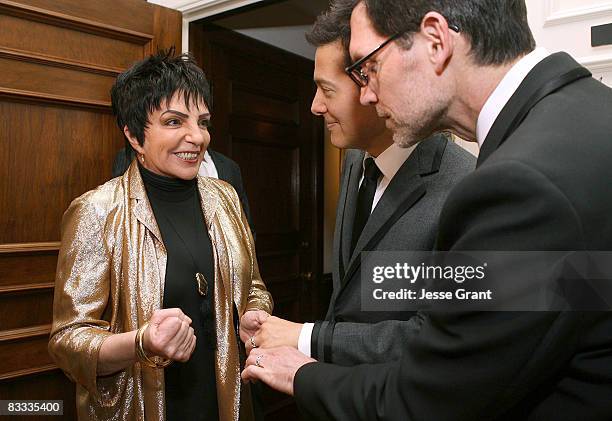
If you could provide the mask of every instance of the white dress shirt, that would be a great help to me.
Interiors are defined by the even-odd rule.
[[[374,157],[366,152],[362,165],[362,172],[365,172],[365,160],[370,157],[374,158],[375,163],[383,175],[378,181],[373,201],[371,212],[373,212],[381,197],[395,175],[416,147],[416,145],[406,148],[401,148],[394,143],[384,151],[377,157]],[[363,173],[359,185],[360,188],[364,178]]]
[[[382,176],[378,181],[372,206],[371,212],[373,211],[383,195],[386,189],[395,175],[417,146],[416,145],[406,148],[401,148],[394,143],[384,151],[377,157],[374,157],[366,152],[362,165],[362,171],[365,171],[365,159],[369,157],[373,157],[378,168],[380,169]],[[309,357],[311,356],[311,339],[314,323],[304,323],[300,332],[298,340],[298,350]],[[363,182],[364,176],[362,175],[359,185]]]
[[[495,121],[504,107],[519,87],[529,72],[540,62],[550,55],[546,49],[542,48],[537,48],[525,56],[512,67],[504,77],[486,101],[478,117],[476,129],[476,136],[479,147],[481,147]]]
[[[207,149],[198,171],[198,175],[218,179],[218,172],[214,163]]]

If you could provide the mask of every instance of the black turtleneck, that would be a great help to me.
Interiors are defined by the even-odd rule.
[[[196,337],[196,347],[189,361],[185,363],[174,362],[165,369],[166,417],[167,421],[182,420],[218,420],[218,410],[215,373],[215,351],[216,339],[213,316],[214,267],[212,247],[201,209],[196,179],[186,180],[164,177],[150,171],[139,165],[140,172],[168,255],[166,271],[163,304],[164,308],[179,308],[192,319],[192,324]],[[203,274],[208,283],[208,293],[204,298],[197,292],[196,272]]]

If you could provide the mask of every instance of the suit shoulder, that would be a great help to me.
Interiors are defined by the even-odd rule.
[[[67,224],[81,223],[97,225],[100,228],[104,227],[110,215],[120,209],[123,203],[124,189],[122,182],[123,177],[117,177],[89,191],[74,199],[64,213],[62,220],[62,232]],[[95,228],[90,225],[91,230]]]
[[[557,200],[557,208],[561,207],[560,203],[572,207],[571,202],[556,182],[547,174],[543,172],[536,166],[532,165],[528,162],[510,158],[502,159],[488,160],[476,170],[464,177],[449,196],[449,203],[456,199],[470,198],[469,202],[476,203],[484,197],[502,197],[506,198],[512,195],[524,196],[528,199],[537,198],[537,202],[555,203],[552,199]]]
[[[362,150],[354,149],[345,149],[344,152],[343,164],[342,166],[344,171],[351,165],[355,163],[359,163],[362,161],[365,154]]]
[[[97,213],[107,214],[120,203],[123,191],[122,177],[116,177],[97,187],[84,193],[72,201],[70,207],[79,207],[77,208],[90,207],[95,209]]]
[[[477,250],[473,247],[484,247],[488,250],[574,250],[583,249],[588,240],[585,233],[583,221],[572,200],[554,181],[535,167],[520,161],[509,159],[492,162],[487,161],[476,170],[462,179],[451,191],[443,209],[440,221],[441,226],[439,241],[444,233],[445,240],[438,243],[443,251],[449,248],[451,243],[463,237],[460,248]],[[563,226],[562,230],[551,228]],[[456,239],[449,243],[448,238]]]
[[[239,166],[236,161],[221,153],[216,151],[211,151],[209,152],[212,158],[217,161],[220,165],[224,165],[233,169],[235,169],[239,170]]]
[[[347,164],[355,162],[362,161],[365,153],[362,150],[358,149],[345,149],[344,152],[344,162]]]
[[[448,141],[447,145],[445,149],[441,164],[441,170],[446,171],[450,171],[454,173],[465,174],[472,172],[476,166],[476,157],[466,150],[452,141]]]
[[[345,158],[347,161],[350,160],[358,160],[362,158],[364,154],[364,152],[358,149],[346,149],[345,152]]]

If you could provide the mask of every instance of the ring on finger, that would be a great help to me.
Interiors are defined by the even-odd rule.
[[[256,348],[258,347],[255,342],[254,340],[254,336],[251,336],[249,340],[252,347],[252,348]]]
[[[263,358],[263,354],[261,354],[256,357],[255,364],[258,367],[263,368],[263,365],[261,363],[261,359]]]

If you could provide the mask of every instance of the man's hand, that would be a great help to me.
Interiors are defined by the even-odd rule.
[[[287,394],[293,396],[293,386],[295,375],[299,368],[308,363],[317,361],[306,356],[294,348],[286,346],[285,347],[266,349],[254,349],[250,354],[246,361],[246,366],[241,375],[242,379],[246,382],[262,381],[274,389]]]
[[[269,316],[267,312],[260,310],[252,310],[244,313],[240,320],[240,325],[239,334],[242,341],[246,345],[247,354],[249,353],[251,348],[252,348],[251,339],[258,331],[264,322]]]
[[[262,325],[259,330],[254,336],[254,341],[257,347],[264,348],[274,348],[284,346],[289,346],[297,349],[299,337],[303,324],[291,322],[274,316],[269,316]],[[247,353],[251,353],[252,345],[249,341],[245,342]]]

